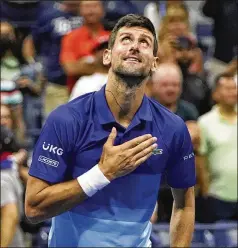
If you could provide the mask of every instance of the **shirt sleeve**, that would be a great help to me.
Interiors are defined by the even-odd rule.
[[[77,57],[75,51],[75,46],[79,46],[79,42],[78,41],[75,45],[74,38],[74,31],[71,32],[63,37],[61,44],[60,59],[61,63],[77,61]]]
[[[70,158],[72,155],[74,147],[74,138],[78,136],[75,135],[75,128],[76,124],[74,121],[72,114],[70,114],[69,110],[64,104],[52,112],[46,121],[39,138],[34,149],[33,154],[31,165],[29,171],[29,175],[36,177],[51,183],[56,183],[66,181],[66,176],[72,168],[70,166]]]
[[[193,147],[189,133],[187,127],[184,122],[181,121],[177,126],[178,128],[173,137],[172,152],[170,155],[169,162],[166,173],[167,181],[170,186],[174,188],[186,188],[194,186],[196,182],[195,167],[195,156],[193,151]]]

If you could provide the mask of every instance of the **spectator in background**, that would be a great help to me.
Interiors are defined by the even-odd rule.
[[[199,74],[203,73],[203,59],[201,50],[196,46],[195,47],[196,41],[194,34],[191,32],[190,23],[188,17],[188,13],[186,8],[182,5],[172,5],[168,9],[165,16],[163,18],[159,30],[158,36],[161,49],[159,49],[159,56],[162,61],[175,61],[174,51],[173,48],[176,43],[179,43],[181,38],[189,40],[192,45],[193,43],[193,53],[191,54],[192,58],[191,64],[189,66],[189,73],[195,73]]]
[[[23,116],[22,104],[23,98],[21,93],[18,89],[17,84],[16,86],[15,80],[25,62],[23,56],[21,56],[21,52],[17,44],[18,44],[15,33],[14,28],[10,23],[6,22],[0,22],[0,48],[1,70],[1,103],[7,104],[12,107],[13,113],[13,117],[16,121],[16,127],[18,139],[20,139],[23,143],[25,136],[25,128]]]
[[[172,0],[168,0],[166,1],[149,1],[149,3],[145,6],[144,11],[144,15],[150,19],[153,23],[156,29],[159,29],[160,26],[163,18],[166,14],[170,7],[178,7],[182,5],[184,9],[186,9],[187,15],[188,13],[188,18],[191,28],[193,34],[195,35],[197,26],[200,23],[208,23],[208,20],[203,20],[206,19],[202,15],[199,10],[199,6],[200,6],[202,1],[192,1]]]
[[[83,19],[79,16],[78,9],[78,5],[80,1],[60,1],[62,2],[57,2],[50,8],[43,13],[40,13],[37,19],[37,22],[32,31],[31,35],[27,37],[24,43],[24,48],[23,48],[25,56],[29,61],[33,61],[39,53],[42,59],[44,74],[48,83],[47,83],[45,95],[45,114],[46,116],[54,109],[60,105],[68,101],[68,93],[66,85],[66,76],[59,62],[59,58],[61,42],[62,37],[72,31],[72,30],[81,26]]]
[[[26,158],[27,154],[25,150],[20,148],[20,146],[17,141],[13,132],[13,128],[14,122],[11,116],[10,108],[5,105],[1,104],[0,119],[1,128],[0,157],[1,181],[1,247],[25,247],[23,234],[19,224],[21,217],[23,213],[23,189],[21,183],[20,176],[24,183],[26,182],[28,174],[26,169],[22,166]]]
[[[206,63],[206,68],[208,76],[209,81],[208,81],[212,88],[216,77],[221,73],[226,72],[227,66],[237,54],[238,48],[238,35],[237,37],[238,30],[237,19],[238,11],[237,0],[222,1],[224,0],[206,0],[204,2],[202,10],[205,16],[209,17],[213,19],[213,35],[215,40],[213,57],[210,58]]]
[[[68,78],[68,88],[70,93],[73,87],[77,80],[81,76],[90,75],[94,73],[96,69],[97,63],[92,55],[93,49],[96,46],[94,45],[101,42],[104,40],[108,40],[109,32],[105,30],[102,21],[104,13],[103,5],[101,1],[81,1],[80,4],[80,13],[84,20],[84,25],[77,29],[72,32],[65,37],[62,42],[61,53],[61,63]]]
[[[194,147],[198,149],[199,139],[199,131],[197,127],[196,121],[199,115],[197,109],[193,104],[180,99],[180,97],[182,90],[182,82],[183,78],[182,73],[178,65],[174,63],[162,63],[158,65],[157,70],[153,74],[151,80],[147,85],[147,95],[153,98],[170,110],[182,118],[186,122]],[[158,206],[155,210],[152,217],[154,223],[158,217],[159,221],[165,222],[169,222],[171,215],[172,210],[173,198],[170,188],[167,184],[165,178],[163,178],[161,188],[159,194]]]
[[[212,18],[214,21],[214,25],[213,34],[215,38],[215,44],[214,61],[213,59],[214,64],[213,69],[215,69],[217,63],[219,65],[224,65],[230,62],[237,53],[238,45],[237,47],[238,41],[238,35],[237,37],[238,30],[237,17],[238,13],[237,2],[236,0],[222,1],[224,0],[205,0],[203,7],[203,13],[208,17]]]
[[[21,216],[23,212],[22,193],[22,187],[19,179],[18,174],[15,170],[10,168],[11,169],[1,169],[1,247],[27,247],[24,243],[24,237],[19,225]]]
[[[14,121],[12,117],[11,110],[7,105],[1,104],[0,107],[0,114],[1,136],[1,154],[0,152],[1,158],[1,164],[2,166],[2,161],[6,159],[10,156],[14,156],[14,160],[17,164],[19,173],[23,182],[26,182],[28,175],[27,176],[27,171],[28,171],[23,165],[26,160],[27,156],[27,152],[24,147],[25,147],[24,144],[20,143],[16,136],[15,132],[14,131]]]
[[[149,95],[159,102],[171,111],[180,116],[185,122],[191,120],[197,120],[199,114],[197,108],[193,104],[188,102],[181,99],[180,98],[182,91],[182,86],[183,78],[182,73],[180,69],[177,64],[171,63],[161,63],[153,74],[152,77],[151,82],[149,82],[147,86]]]
[[[237,193],[237,113],[236,109],[237,101],[237,88],[232,74],[222,74],[217,77],[213,93],[213,98],[217,104],[212,110],[199,118],[199,124],[201,131],[201,144],[199,152],[203,159],[203,166],[208,169],[203,171],[204,173],[209,174],[203,176],[208,180],[207,185],[207,192],[203,192],[203,195],[208,196],[206,203],[206,211],[200,221],[212,222],[214,221],[234,218],[238,216]]]
[[[95,58],[96,66],[95,73],[92,73],[94,74],[88,76],[84,76],[80,78],[79,79],[74,86],[70,97],[70,101],[81,95],[95,91],[97,91],[101,89],[103,85],[105,85],[107,81],[108,71],[108,67],[103,64],[103,54],[104,50],[108,48],[108,40],[104,40],[106,41],[102,41],[102,43],[98,43],[93,50],[93,53]]]
[[[202,64],[199,58],[197,61],[197,57],[200,52],[195,41],[189,35],[185,35],[178,37],[174,39],[168,28],[168,35],[164,34],[162,40],[160,44],[160,54],[161,62],[165,62],[168,61],[177,63],[182,71],[183,77],[183,89],[181,97],[182,99],[194,104],[198,110],[200,115],[210,110],[211,102],[210,94],[210,90],[206,82],[204,75],[202,75],[202,70],[200,70]],[[169,24],[172,25],[172,23]]]

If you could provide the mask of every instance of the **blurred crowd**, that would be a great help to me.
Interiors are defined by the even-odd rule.
[[[152,21],[157,31],[159,46],[159,56],[158,68],[148,81],[146,94],[182,118],[188,127],[194,147],[196,159],[197,182],[196,189],[196,221],[202,223],[213,223],[220,220],[238,220],[237,197],[237,52],[238,48],[237,7],[237,0],[175,1],[132,1],[128,0],[112,1],[17,1],[2,0],[0,4],[1,15],[0,38],[1,80],[1,143],[0,147],[1,175],[1,247],[14,247],[37,246],[37,242],[34,238],[45,223],[33,225],[25,218],[23,208],[25,187],[33,149],[45,120],[51,111],[58,106],[84,94],[98,90],[106,83],[108,68],[102,64],[103,51],[107,48],[110,32],[116,22],[120,17],[130,13],[145,15]],[[158,202],[151,220],[154,223],[170,222],[173,197],[164,177],[159,194]]]

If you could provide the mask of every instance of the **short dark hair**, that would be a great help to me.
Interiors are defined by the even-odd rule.
[[[215,77],[213,90],[216,90],[220,85],[220,80],[223,78],[234,78],[234,75],[232,73],[228,73],[227,72],[219,74]]]
[[[142,27],[146,29],[152,33],[154,37],[154,46],[153,53],[155,57],[157,54],[158,49],[158,45],[156,33],[154,26],[150,20],[147,17],[139,15],[133,14],[128,14],[119,19],[115,26],[114,27],[111,33],[109,41],[109,49],[112,49],[114,45],[118,31],[123,27]]]

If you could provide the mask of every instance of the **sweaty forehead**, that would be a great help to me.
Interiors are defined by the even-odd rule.
[[[128,34],[139,36],[147,36],[153,39],[153,35],[150,31],[145,28],[137,26],[133,27],[123,27],[119,29],[118,34],[120,36],[127,33]]]

